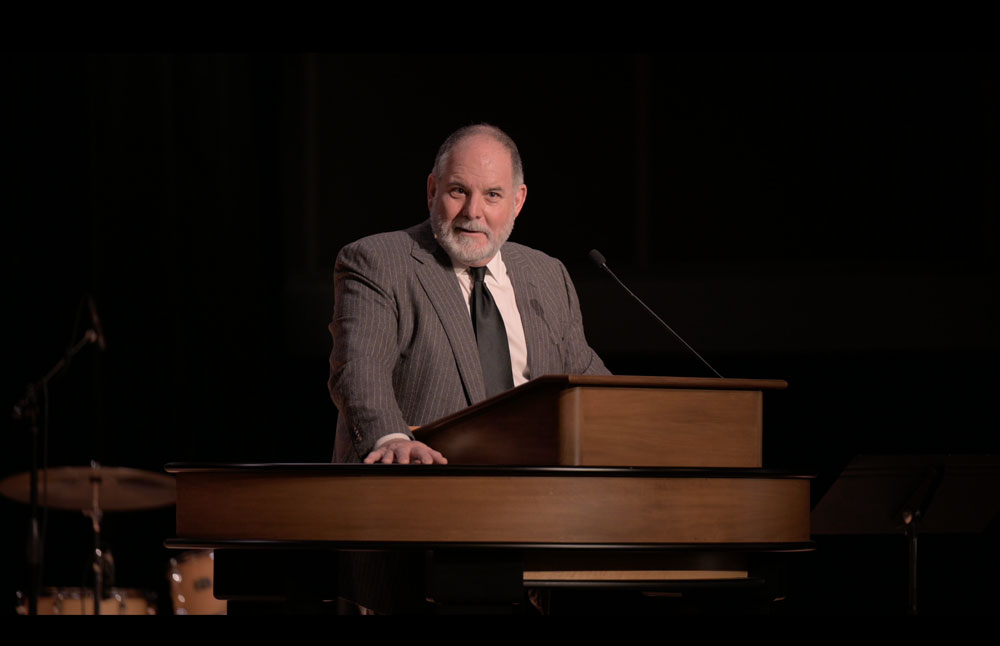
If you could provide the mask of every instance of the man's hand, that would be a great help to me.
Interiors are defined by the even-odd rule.
[[[368,464],[379,463],[390,464],[395,462],[401,464],[447,464],[447,459],[439,452],[421,442],[407,439],[395,439],[387,442],[373,451],[365,458],[364,463]]]

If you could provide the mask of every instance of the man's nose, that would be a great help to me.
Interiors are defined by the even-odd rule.
[[[480,200],[474,195],[468,195],[464,203],[462,211],[464,216],[470,219],[479,219],[483,217],[483,206]]]

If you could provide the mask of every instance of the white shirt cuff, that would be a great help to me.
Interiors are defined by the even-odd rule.
[[[372,450],[377,449],[391,440],[400,439],[410,440],[411,438],[405,434],[401,433],[393,433],[380,437],[376,442]]]

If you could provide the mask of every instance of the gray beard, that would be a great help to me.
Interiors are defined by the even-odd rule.
[[[433,232],[438,243],[452,259],[467,265],[472,265],[492,259],[512,233],[515,218],[511,217],[505,230],[501,231],[500,236],[496,237],[492,231],[484,224],[478,225],[469,220],[463,219],[457,219],[448,223],[444,218],[432,212],[430,218]],[[460,224],[465,228],[476,231],[481,231],[487,235],[487,243],[484,247],[473,241],[464,239],[454,232],[454,224]]]

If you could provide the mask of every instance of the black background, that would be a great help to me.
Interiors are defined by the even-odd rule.
[[[590,248],[600,248],[614,270],[726,377],[785,378],[790,386],[765,400],[765,466],[813,473],[815,502],[854,455],[866,453],[993,453],[997,451],[998,260],[997,55],[988,53],[722,53],[490,55],[418,54],[98,54],[33,52],[3,56],[3,243],[5,302],[3,400],[10,408],[89,326],[82,295],[93,294],[108,341],[106,353],[87,346],[49,387],[49,465],[100,463],[159,471],[170,461],[326,462],[331,457],[336,413],[326,389],[334,256],[342,245],[365,235],[406,227],[426,218],[425,181],[438,145],[455,127],[485,120],[505,129],[520,146],[530,193],[512,238],[561,258],[577,283],[590,343],[617,374],[708,376],[705,370],[586,259]],[[900,537],[820,539],[820,552],[804,557],[789,613],[902,613],[905,608],[905,545]],[[995,609],[996,594],[974,584],[998,573],[995,519],[983,536],[927,537],[925,611],[947,614]],[[173,517],[171,509],[106,516],[106,532],[118,562],[119,586],[163,589]],[[87,520],[69,512],[49,513],[46,586],[81,586],[89,540]],[[6,499],[0,503],[4,542],[0,612],[13,612],[15,590],[24,589],[25,508]],[[22,472],[31,466],[26,428],[4,415],[0,477]]]

